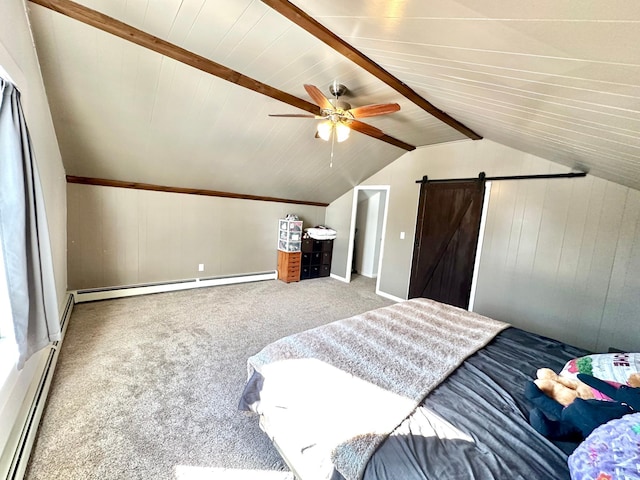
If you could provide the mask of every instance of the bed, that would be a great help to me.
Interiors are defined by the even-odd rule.
[[[549,441],[532,429],[526,420],[530,406],[524,395],[524,386],[541,366],[559,371],[569,360],[589,353],[557,341],[530,333],[486,317],[427,299],[412,299],[286,337],[269,345],[248,360],[248,379],[240,400],[240,409],[258,415],[260,424],[294,473],[300,480],[495,479],[570,479],[566,458],[578,444]]]

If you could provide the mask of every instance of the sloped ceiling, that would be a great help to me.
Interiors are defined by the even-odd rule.
[[[480,136],[640,190],[640,3],[623,0],[586,3],[580,0],[523,2],[467,0],[397,1],[379,0],[363,2],[296,0],[294,5],[440,109]],[[316,120],[267,117],[269,113],[307,113],[300,109],[212,75],[34,3],[28,3],[33,32],[67,175],[222,191],[328,203],[408,151],[357,132],[343,143],[333,145],[314,137]],[[401,112],[365,120],[390,136],[415,147],[469,138],[445,124],[267,4],[288,4],[282,1],[231,0],[82,0],[80,4],[293,96],[311,102],[302,84],[314,84],[329,96],[328,85],[337,80],[350,88],[346,98],[353,106],[391,102],[400,103]]]

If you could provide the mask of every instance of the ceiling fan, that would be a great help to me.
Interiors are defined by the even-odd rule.
[[[322,120],[318,123],[316,136],[326,141],[333,139],[340,143],[349,137],[350,130],[355,130],[368,135],[379,138],[385,135],[381,130],[358,120],[360,118],[370,117],[387,114],[399,111],[400,107],[397,103],[375,104],[352,108],[350,104],[339,99],[349,90],[343,85],[335,82],[329,86],[329,91],[334,98],[329,99],[314,85],[305,84],[304,88],[312,99],[321,109],[320,115],[306,114],[268,114],[272,117],[284,117],[307,118]]]

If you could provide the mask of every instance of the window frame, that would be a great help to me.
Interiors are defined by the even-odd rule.
[[[0,241],[0,388],[2,387],[13,370],[15,369],[18,358],[18,352],[13,330],[11,308],[6,278],[2,248],[2,244]]]
[[[18,350],[14,335],[13,320],[7,282],[2,244],[2,233],[0,230],[0,389],[5,384],[11,372],[15,369],[18,358]],[[5,80],[15,84],[10,76],[4,68],[0,64],[0,76]]]

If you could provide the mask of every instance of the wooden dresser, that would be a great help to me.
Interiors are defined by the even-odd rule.
[[[286,283],[299,281],[301,269],[301,242],[303,234],[303,221],[287,217],[279,220],[278,258],[277,263],[278,278]]]
[[[299,281],[301,272],[301,258],[302,254],[300,251],[296,252],[286,252],[278,249],[278,261],[277,265],[278,275],[278,279],[279,279],[287,283]]]

